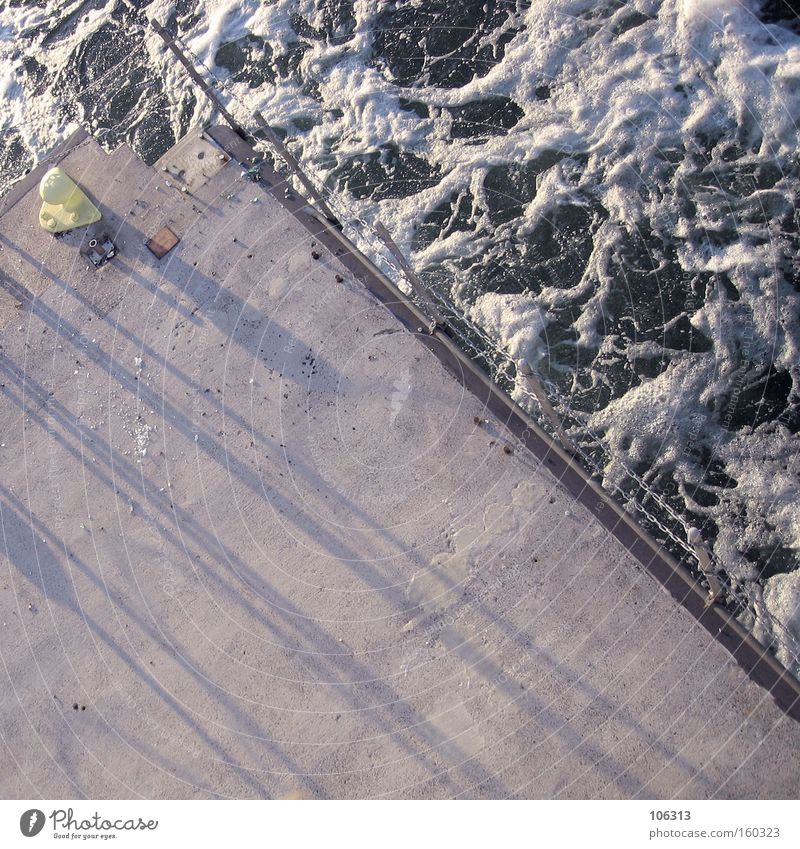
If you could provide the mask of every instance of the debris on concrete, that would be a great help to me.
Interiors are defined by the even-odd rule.
[[[161,259],[179,243],[179,237],[168,227],[164,226],[151,238],[146,241],[147,248],[158,258]]]

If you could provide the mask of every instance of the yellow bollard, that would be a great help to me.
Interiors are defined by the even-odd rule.
[[[39,192],[43,202],[39,216],[39,222],[43,229],[53,233],[63,232],[97,222],[102,218],[100,212],[71,178],[60,167],[53,167],[45,174],[40,183]]]

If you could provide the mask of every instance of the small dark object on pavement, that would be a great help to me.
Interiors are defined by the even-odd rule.
[[[100,267],[116,255],[116,247],[109,237],[105,234],[95,237],[89,240],[86,256],[95,267]]]

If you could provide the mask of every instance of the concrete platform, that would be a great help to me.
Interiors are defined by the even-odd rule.
[[[2,797],[350,797],[794,798],[800,789],[800,729],[709,634],[488,410],[441,365],[439,358],[354,279],[344,257],[331,254],[264,186],[242,179],[236,161],[198,167],[197,156],[221,155],[211,141],[190,140],[151,169],[123,147],[108,156],[89,138],[68,152],[60,164],[91,195],[120,254],[97,271],[79,253],[90,232],[52,238],[37,226],[38,199],[32,185],[0,218],[0,519],[0,724]],[[181,239],[161,261],[144,245],[164,225]]]

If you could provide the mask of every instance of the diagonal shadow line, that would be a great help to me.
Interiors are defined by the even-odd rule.
[[[369,577],[375,589],[381,589],[387,583],[368,563],[321,526],[306,519],[301,524],[299,514],[295,515],[294,504],[272,487],[270,494],[265,491],[262,478],[253,474],[251,469],[207,433],[188,426],[182,414],[170,405],[170,410],[175,418],[164,418],[186,438],[197,436],[195,442],[206,456],[218,464],[220,453],[228,459],[224,467],[259,497],[265,497],[273,508],[282,516],[289,517],[295,526],[322,544],[334,558],[359,563],[362,567],[359,572],[360,578]],[[23,392],[37,399],[39,406],[45,408],[68,429],[72,430],[71,415],[51,391],[32,379],[9,359],[4,357],[0,361],[0,372],[5,372],[23,387]],[[76,432],[101,448],[98,453],[105,454],[114,470],[124,468],[131,483],[137,478],[143,478],[143,472],[138,470],[126,461],[121,461],[118,450],[114,456],[113,447],[99,436],[99,432],[87,430],[84,426],[78,426]],[[3,391],[27,415],[32,414],[23,397],[18,399],[12,397],[7,387]],[[161,498],[161,506],[180,513],[188,521],[188,515],[173,503],[171,499]],[[133,390],[137,384],[131,379],[127,388]],[[46,425],[42,424],[43,430],[47,430]],[[111,484],[105,478],[106,486]]]
[[[170,404],[166,404],[164,393],[157,395],[141,383],[134,374],[119,363],[105,357],[95,348],[80,349],[81,353],[119,382],[121,386],[152,409],[161,408],[163,414],[167,414],[169,423],[185,436],[193,436],[197,430],[181,411]],[[80,339],[84,336],[77,328],[37,298],[32,301],[32,312],[73,346],[75,337]],[[392,557],[403,556],[414,559],[415,554],[405,550],[402,544],[396,537],[389,535],[362,509],[348,501],[348,508],[375,531],[387,537],[391,544],[401,549],[400,553]],[[258,478],[259,487],[255,484],[250,469],[237,460],[232,464],[237,468],[232,468],[230,461],[226,466],[228,472],[236,474],[255,494],[270,497],[264,490],[262,479]],[[224,451],[217,441],[206,435],[203,443],[210,458],[217,463],[219,454],[230,457],[230,452]],[[324,484],[326,482],[300,461],[293,459],[292,466],[302,472],[311,484]],[[270,444],[274,448],[278,440],[254,430],[251,424],[238,415],[237,424],[260,437],[265,445]],[[337,555],[337,559],[364,564],[374,562],[350,552]],[[378,574],[372,584],[372,589],[381,589],[387,586],[387,580]],[[71,287],[67,286],[56,276],[46,272],[63,291],[72,292]],[[270,319],[270,323],[291,337],[286,328],[281,328]],[[25,288],[14,282],[17,292],[21,293]],[[226,407],[218,407],[223,416],[228,415]],[[29,262],[33,263],[32,257],[19,249]],[[418,558],[419,567],[424,563]],[[288,510],[281,515],[289,515]],[[321,534],[322,529],[316,525]]]
[[[216,685],[196,670],[193,664],[183,655],[181,650],[159,629],[159,634],[177,653],[183,666],[191,671],[202,684],[204,680],[213,687],[219,689]],[[94,574],[76,555],[65,547],[66,555],[77,564],[81,570],[98,588],[107,594],[107,589]],[[132,621],[139,625],[142,630],[155,639],[155,634],[141,618],[120,601],[119,606]],[[335,644],[333,638],[326,633],[322,634],[329,644],[325,647],[332,650],[335,646],[339,655],[343,657],[339,668],[346,672],[350,670],[350,663],[344,659],[350,655],[342,655],[341,647]],[[230,589],[211,567],[206,567],[209,576],[215,580],[224,590],[230,593]],[[288,635],[274,623],[267,623],[269,628],[282,638],[285,645],[289,645]],[[18,505],[18,509],[25,509],[23,504],[0,484],[0,492],[10,501]],[[350,702],[353,710],[374,712],[374,708],[366,708],[354,697],[350,697]],[[397,734],[397,730],[387,721],[380,722],[388,734],[393,737]],[[246,602],[241,598],[240,603],[247,608],[252,616],[259,617],[261,613]],[[32,520],[36,523],[37,530],[53,537],[46,527],[32,516]],[[311,777],[310,773],[305,773],[290,764],[293,774]],[[249,735],[268,741],[266,737],[257,729],[258,733]],[[409,748],[409,755],[419,758],[421,753]],[[187,555],[194,560],[200,560],[199,555],[186,551]],[[393,696],[392,701],[396,703],[400,701],[399,697]],[[310,638],[319,643],[319,636],[314,636]],[[131,669],[138,674],[136,667],[132,664]],[[243,734],[238,729],[234,729],[234,733]],[[113,642],[109,642],[110,647],[114,648]],[[241,769],[253,769],[242,766]],[[170,698],[170,704],[175,701]],[[316,655],[313,659],[318,662]],[[231,695],[222,691],[227,696]],[[182,712],[182,717],[186,718]]]
[[[629,733],[640,735],[650,743],[650,749],[658,752],[672,763],[693,774],[697,769],[678,752],[662,743],[658,737],[655,741],[650,740],[644,725],[624,706],[605,697],[602,691],[586,683],[581,676],[571,675],[565,693],[574,689],[588,696],[590,701],[574,715],[573,719],[591,707],[600,707],[613,710],[600,727],[614,718],[629,729]],[[481,601],[474,604],[475,610],[481,612],[506,635],[506,640],[512,645],[517,645],[524,650],[528,648],[526,643],[520,643],[521,631],[510,626],[504,618],[487,609]],[[484,633],[485,629],[474,636],[455,643],[451,641],[448,649],[466,654],[462,659],[467,668],[475,668],[481,665],[480,658],[469,663],[470,642]],[[572,673],[572,668],[543,648],[537,648],[537,657],[546,661],[550,671]],[[616,608],[623,605],[626,596],[620,596],[613,608],[605,612],[604,620],[611,618]],[[579,582],[580,578],[577,574],[569,583],[562,586],[560,594],[568,593],[572,585]],[[576,616],[590,608],[591,596],[575,612]],[[452,629],[447,627],[439,630],[439,636],[452,637]],[[657,630],[640,649],[644,649],[659,637]],[[654,669],[646,681],[657,677],[658,672]],[[608,573],[603,582],[610,581],[614,573]],[[608,652],[613,652],[613,643],[608,646]],[[642,612],[636,619],[642,618],[646,613]],[[712,787],[711,783],[703,779],[708,787]],[[514,703],[522,698],[517,694]],[[500,549],[495,556],[499,555],[504,549]],[[460,586],[454,583],[453,587]],[[671,653],[678,650],[674,648]]]
[[[228,290],[224,290],[219,284],[210,278],[200,275],[191,267],[175,255],[169,261],[171,268],[178,268],[178,278],[186,278],[186,286],[194,278],[200,281],[199,293],[206,296],[204,301],[199,300],[194,294],[189,293],[199,305],[216,300],[224,291],[224,297],[234,304],[238,316],[246,312],[251,317],[246,320],[263,325],[263,315]],[[364,511],[350,502],[347,507],[357,514],[361,520],[375,531],[385,536],[390,543],[400,549],[400,553],[392,556],[392,558],[400,556],[415,559],[417,553],[405,549],[404,544],[394,536],[389,534]],[[90,302],[70,287],[66,286],[58,277],[44,267],[43,263],[36,262],[31,255],[18,246],[11,243],[0,234],[1,239],[33,266],[38,268],[65,291],[79,298],[79,302],[83,303],[92,308]],[[240,427],[249,429],[252,434],[258,432],[239,415],[236,420]],[[303,465],[301,469],[312,483],[322,483],[320,479],[316,477]],[[380,578],[373,585],[373,589],[381,589],[387,582]],[[135,233],[141,236],[141,232],[124,218],[124,223]],[[276,329],[290,335],[286,329],[279,326],[271,318],[268,324],[273,324]],[[266,445],[269,441],[264,434],[257,434]],[[148,396],[144,399],[153,408],[153,398]],[[247,349],[244,339],[234,337]],[[425,564],[417,557],[418,566],[423,568]],[[213,297],[208,297],[207,288],[212,291]],[[208,211],[209,206],[205,205],[201,212]],[[202,214],[198,214],[195,220],[200,220]],[[300,466],[294,459],[293,466]],[[254,349],[250,348],[250,353],[256,354]],[[185,295],[189,289],[182,289]],[[149,292],[151,288],[148,282],[147,288]],[[102,367],[106,367],[102,362],[98,362]],[[218,328],[227,332],[223,326]],[[59,324],[61,317],[56,317]],[[221,408],[224,415],[226,409]]]
[[[172,375],[201,394],[205,390],[181,369],[117,321],[111,321],[107,313],[100,314],[93,302],[76,289],[68,285],[57,275],[47,269],[43,263],[37,263],[32,256],[0,233],[0,241],[16,252],[32,266],[42,272],[62,293],[68,295],[99,317],[116,333],[135,345],[136,349],[144,352],[147,356],[161,365]],[[31,312],[50,328],[61,334],[61,327],[67,328],[71,334],[81,338],[83,334],[45,303],[41,296],[34,296],[28,288],[4,273],[1,283],[12,295],[22,302],[30,304]],[[242,429],[246,429],[266,445],[276,441],[254,428],[252,424],[236,413],[228,413]],[[134,277],[145,291],[151,292],[153,288],[165,295],[162,290],[151,285],[145,276],[130,269],[129,276]],[[214,294],[203,301],[197,300],[197,306],[190,312],[197,325],[202,326],[202,322],[194,319],[194,312],[217,298]],[[267,324],[292,340],[290,332],[270,318]],[[110,359],[107,365],[96,353],[93,361],[110,372],[114,361]],[[222,413],[227,408],[221,407],[211,395],[207,401]],[[130,371],[123,368],[117,359],[118,367],[129,382],[131,376]],[[179,312],[180,308],[176,303],[169,305]],[[72,335],[62,337],[72,343]],[[326,368],[332,369],[329,363]]]
[[[170,405],[164,419],[186,437],[196,434],[203,437],[196,442],[214,462],[219,464],[219,456],[224,455],[227,461],[224,467],[244,483],[254,493],[260,497],[265,497],[279,515],[290,518],[296,527],[324,545],[333,557],[350,563],[357,562],[360,567],[357,574],[362,580],[367,576],[373,589],[382,590],[387,584],[386,579],[363,558],[345,546],[325,529],[309,521],[306,516],[301,523],[295,513],[294,504],[278,493],[276,488],[265,489],[263,477],[252,474],[252,470],[209,435],[190,425],[179,410]],[[48,408],[50,414],[56,416],[59,412],[62,424],[71,429],[71,414],[52,393],[27,375],[10,361],[4,358],[0,363],[0,368],[8,373],[36,398],[40,406]],[[119,369],[123,377],[120,381],[122,387],[132,392],[139,390],[141,386],[127,370]],[[94,363],[109,372],[110,377],[115,377],[114,372],[98,354],[91,357]],[[59,334],[66,332],[78,333],[71,324],[60,320],[57,327]],[[100,443],[99,433],[79,428],[92,443]],[[142,401],[151,407],[158,406],[156,396],[148,391]],[[104,452],[111,459],[114,449],[108,444],[104,444]],[[49,322],[52,327],[56,323],[55,315],[47,308]],[[140,470],[133,476],[134,467],[129,465],[131,482],[142,474]],[[30,412],[23,401],[16,401],[22,411]],[[403,613],[406,606],[402,600],[397,603]],[[324,484],[323,480],[317,477],[315,483]],[[115,466],[120,465],[118,451]],[[170,501],[169,508],[175,510],[174,504]],[[162,499],[162,507],[166,506],[166,499]],[[183,512],[182,517],[186,520],[187,516]],[[162,400],[162,411],[165,406]],[[112,485],[106,480],[106,485]]]
[[[249,586],[254,588],[259,584],[263,584],[263,578],[244,563],[214,535],[210,534],[183,511],[178,511],[158,492],[156,487],[150,484],[152,497],[164,507],[156,513],[160,515],[170,515],[169,506],[175,514],[175,521],[179,539],[175,538],[166,526],[154,520],[150,511],[151,521],[157,533],[178,549],[182,549],[192,561],[203,562],[197,555],[192,555],[182,541],[187,528],[191,529],[189,536],[193,538],[203,552],[209,554],[219,548],[217,562],[230,569]],[[301,618],[307,625],[311,620],[294,609],[292,605],[271,587],[270,593],[277,601],[266,600],[279,615],[288,620],[289,627],[317,648],[322,640],[325,645],[325,657],[342,656],[341,648],[331,635],[317,627],[309,637],[296,622]],[[354,667],[365,680],[372,681],[375,677],[361,664],[337,660],[331,669],[345,673],[352,673]],[[398,737],[397,741],[406,751],[406,757],[419,759],[432,768],[423,751],[417,750]],[[377,709],[398,704],[407,704],[393,690],[380,696],[385,700]],[[87,465],[92,475],[96,477],[107,487],[116,491],[112,481],[94,465]],[[392,718],[383,720],[375,716],[387,736],[395,737],[397,731]],[[240,597],[238,602],[257,620],[263,622],[263,613]],[[374,712],[376,707],[366,707],[353,696],[348,696],[352,710]],[[83,457],[77,449],[58,438],[63,447],[77,460],[83,463]],[[230,591],[214,569],[205,566],[207,575],[220,583],[225,590]],[[27,414],[45,430],[46,423],[38,413],[28,410]],[[129,469],[120,476],[128,479],[132,486],[137,482]],[[423,718],[414,717],[415,722],[407,724],[412,728],[417,728],[426,722]],[[75,427],[69,420],[62,421],[67,429],[80,432],[84,427]],[[432,749],[441,744],[434,738],[426,741]],[[167,636],[160,634],[177,653],[177,647],[172,644]],[[330,678],[331,671],[320,665],[320,670]],[[279,636],[284,637],[284,645],[290,645],[282,630],[278,630]],[[269,622],[267,626],[276,631],[275,622]],[[89,439],[98,435],[90,432]],[[318,654],[314,651],[315,661]],[[400,722],[406,721],[400,716]],[[79,434],[79,439],[85,434]]]

